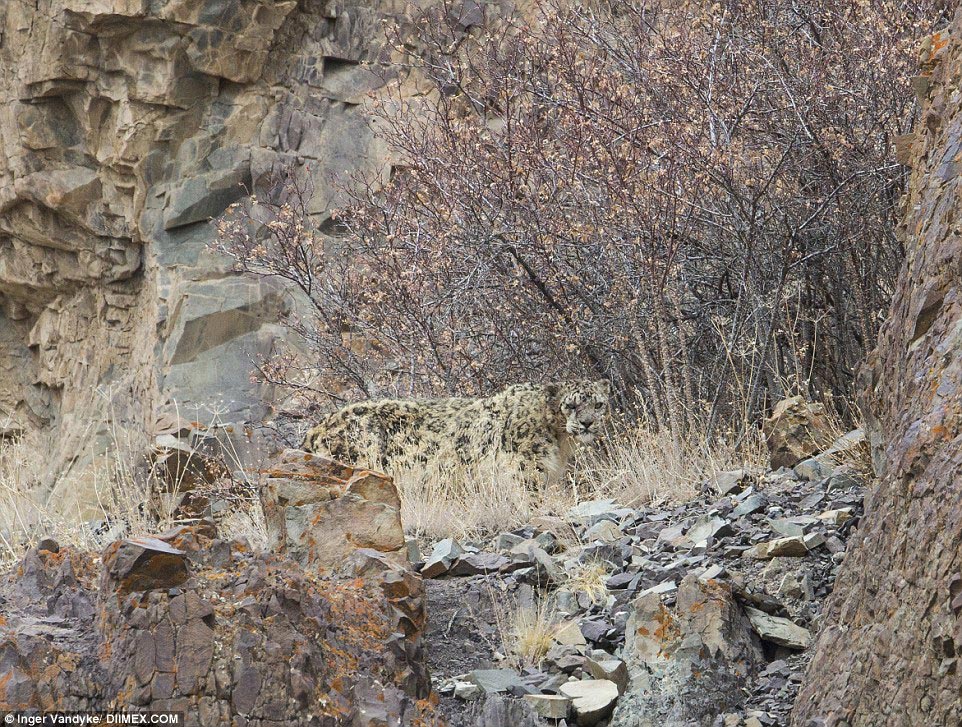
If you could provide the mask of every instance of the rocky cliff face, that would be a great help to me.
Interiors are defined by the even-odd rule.
[[[957,15],[952,26],[923,46],[923,74],[913,81],[924,101],[920,121],[910,142],[913,168],[903,233],[908,255],[880,342],[867,367],[865,388],[880,484],[867,501],[860,537],[843,569],[794,716],[795,725],[956,725],[962,723],[962,670],[959,663],[962,652],[962,465],[959,442],[962,430],[962,245],[959,217],[962,197],[962,14]]]
[[[45,538],[26,553],[15,568],[0,576],[0,710],[169,710],[183,712],[188,725],[301,725],[375,727],[387,725],[436,726],[422,634],[426,625],[424,585],[404,559],[397,490],[391,479],[309,457],[294,463],[276,462],[272,469],[272,490],[286,497],[273,501],[290,537],[275,541],[274,552],[257,552],[246,540],[221,538],[213,520],[201,520],[154,536],[115,540],[98,555]],[[292,532],[299,523],[308,534]]]
[[[0,9],[0,433],[43,429],[53,433],[52,471],[81,452],[106,447],[120,423],[132,432],[153,434],[164,408],[204,422],[215,409],[225,421],[250,421],[263,415],[264,390],[250,379],[251,359],[267,351],[278,334],[278,313],[287,303],[281,291],[235,275],[207,248],[215,232],[209,221],[272,171],[293,166],[314,180],[316,213],[322,216],[333,201],[332,175],[377,162],[382,156],[365,121],[367,93],[383,84],[383,75],[372,70],[381,53],[384,3],[347,0],[199,0],[9,0]]]

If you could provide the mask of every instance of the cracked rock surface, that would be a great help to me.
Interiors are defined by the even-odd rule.
[[[959,102],[962,71],[962,13],[957,13],[953,24],[931,38],[921,55],[919,123],[907,140],[912,173],[905,199],[901,233],[907,253],[888,316],[862,378],[863,404],[879,482],[867,501],[864,522],[839,577],[794,716],[794,725],[857,725],[953,725],[962,723],[962,671],[958,666],[962,650],[962,467],[959,456],[959,437],[962,432],[962,248],[958,225],[962,179],[958,162],[962,148],[962,107]]]
[[[188,420],[205,420],[215,409],[227,424],[262,420],[271,391],[250,379],[251,359],[267,353],[275,339],[285,335],[278,321],[289,300],[272,283],[232,274],[226,261],[208,248],[217,231],[208,221],[278,171],[293,168],[314,185],[316,214],[322,218],[336,201],[329,184],[333,174],[385,163],[386,154],[367,124],[370,97],[393,72],[384,50],[382,21],[395,10],[390,4],[357,0],[245,0],[241,2],[162,0],[11,0],[0,5],[0,434],[39,430],[53,432],[50,472],[60,472],[69,462],[79,474],[97,468],[99,454],[116,434],[97,422],[109,418],[137,442],[162,432],[173,401]],[[78,474],[75,486],[51,493],[50,503],[76,513],[97,500]],[[238,449],[258,446],[239,437]]]

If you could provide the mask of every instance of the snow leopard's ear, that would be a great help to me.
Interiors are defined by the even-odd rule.
[[[545,386],[545,389],[548,399],[554,406],[560,406],[561,385],[557,383],[550,383]]]

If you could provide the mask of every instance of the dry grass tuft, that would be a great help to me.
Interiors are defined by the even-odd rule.
[[[175,525],[175,511],[186,488],[182,479],[193,454],[187,457],[179,479],[171,483],[152,465],[141,442],[134,442],[122,429],[111,429],[108,447],[91,459],[88,466],[61,473],[51,481],[45,470],[49,448],[43,437],[35,434],[0,439],[0,569],[19,559],[26,548],[33,546],[43,537],[52,537],[62,544],[89,550],[99,550],[112,540],[130,534],[161,532]],[[228,438],[219,438],[225,471],[239,473],[243,479],[227,488],[215,487],[205,494],[228,501],[228,510],[217,517],[221,535],[228,538],[245,538],[253,549],[260,550],[267,546],[266,526],[259,500],[255,495],[256,483],[247,478],[240,466],[241,459]],[[76,503],[76,512],[58,500],[54,493],[81,493],[92,502]],[[215,412],[205,426],[197,426],[213,435],[227,426]]]
[[[867,438],[859,442],[853,442],[847,445],[842,443],[844,438],[852,429],[839,413],[838,408],[833,400],[829,398],[823,402],[825,409],[825,416],[829,424],[829,431],[838,448],[832,453],[831,458],[837,465],[847,466],[857,476],[868,482],[874,477],[874,470],[870,445]],[[856,427],[863,427],[864,417],[856,401],[846,401],[845,403],[856,423]]]
[[[148,500],[148,492],[142,484],[128,476],[129,470],[119,465],[115,453],[109,453],[79,473],[62,474],[51,483],[45,482],[43,468],[45,463],[44,452],[49,451],[41,436],[25,435],[15,438],[0,439],[0,567],[20,558],[25,548],[35,545],[41,538],[50,536],[62,543],[89,550],[98,549],[119,533],[117,528],[105,527],[97,531],[92,521],[80,513],[64,509],[51,500],[50,492],[71,489],[90,491],[105,522],[123,523],[126,531],[147,532],[151,518],[143,504]]]
[[[395,473],[402,501],[402,520],[408,533],[429,539],[452,537],[463,539],[480,539],[525,525],[536,515],[561,515],[580,502],[611,497],[627,506],[683,502],[695,496],[698,484],[718,472],[764,462],[764,445],[757,433],[735,444],[722,439],[709,442],[701,435],[679,438],[642,423],[623,429],[598,446],[580,450],[574,460],[567,481],[557,486],[537,488],[527,486],[514,474],[518,470],[509,462],[469,470],[411,470]]]
[[[584,593],[594,605],[604,603],[608,597],[607,581],[610,576],[608,569],[602,561],[590,561],[581,564],[569,575],[565,585],[566,589],[575,593]]]
[[[452,537],[463,539],[476,539],[524,525],[534,516],[564,510],[576,503],[574,492],[562,487],[536,489],[526,486],[516,474],[517,470],[505,463],[473,468],[409,470],[394,473],[402,504],[402,520],[407,532],[430,539]]]
[[[546,600],[533,605],[524,605],[517,607],[513,614],[510,632],[510,644],[506,644],[506,650],[514,656],[520,666],[530,666],[537,667],[541,662],[553,644],[553,640],[560,624],[560,619],[554,610],[548,606]]]
[[[582,450],[576,459],[573,476],[583,499],[595,499],[599,497],[613,497],[626,506],[639,507],[651,504],[680,503],[695,497],[700,482],[718,473],[748,465],[763,464],[765,460],[765,445],[754,429],[749,436],[737,441],[717,437],[709,441],[701,432],[693,432],[685,436],[677,436],[666,430],[659,430],[649,423],[642,421],[613,433],[600,447]]]
[[[269,542],[263,510],[258,499],[236,504],[218,523],[218,532],[221,537],[228,540],[246,540],[254,552],[262,552],[268,549]]]

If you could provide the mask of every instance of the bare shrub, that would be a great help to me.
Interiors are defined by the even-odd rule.
[[[308,303],[289,321],[308,341],[321,376],[297,378],[283,356],[267,363],[263,373],[288,384],[313,386],[328,402],[382,394],[486,393],[512,381],[604,376],[613,381],[627,412],[644,412],[659,430],[713,437],[734,425],[753,425],[759,412],[787,392],[845,400],[862,354],[871,346],[903,252],[894,232],[906,172],[891,157],[893,137],[909,129],[913,104],[908,83],[918,40],[947,18],[948,4],[932,0],[907,3],[764,0],[756,3],[602,1],[585,4],[546,0],[533,21],[485,10],[485,18],[467,19],[444,1],[397,33],[397,54],[427,91],[414,100],[388,85],[375,129],[402,161],[374,179],[353,179],[350,204],[327,220],[310,219],[308,187],[295,175],[263,192],[251,208],[222,223],[221,247],[245,270],[291,280]]]

